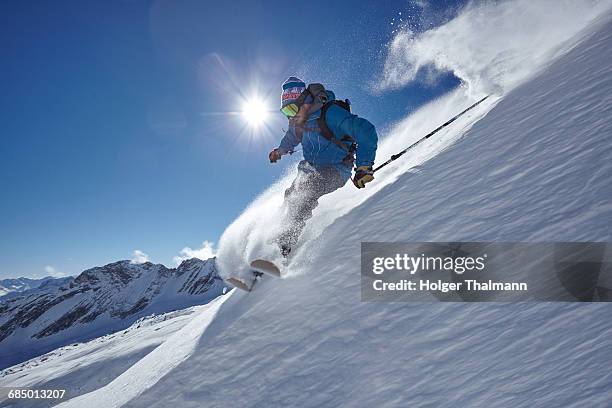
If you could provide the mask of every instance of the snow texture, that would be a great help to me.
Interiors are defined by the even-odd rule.
[[[138,320],[125,330],[103,336],[85,343],[73,343],[0,372],[0,386],[25,387],[37,389],[65,389],[68,395],[72,398],[102,387],[121,374],[175,333],[180,330],[196,316],[207,309],[207,306],[195,306],[182,310],[144,317]],[[20,401],[20,407],[43,407],[55,405],[52,400]],[[8,402],[0,402],[0,407],[11,406]]]

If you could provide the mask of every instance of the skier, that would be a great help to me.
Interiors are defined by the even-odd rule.
[[[372,168],[375,158],[378,137],[375,127],[367,120],[351,114],[349,100],[336,100],[333,92],[324,88],[320,83],[307,85],[298,77],[290,77],[282,84],[281,103],[281,112],[288,118],[289,126],[279,146],[269,153],[270,163],[276,163],[283,155],[293,153],[295,147],[301,143],[304,160],[298,164],[298,173],[292,184],[285,192],[281,223],[282,229],[278,242],[282,255],[287,257],[300,236],[307,220],[311,217],[320,197],[341,188],[350,177],[353,164],[356,171],[352,180],[356,188],[362,188],[374,178]]]

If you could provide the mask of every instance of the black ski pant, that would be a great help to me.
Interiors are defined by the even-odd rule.
[[[350,177],[350,166],[348,171],[343,172],[337,166],[320,166],[314,167],[305,161],[301,161],[298,166],[298,173],[290,187],[286,190],[282,210],[282,231],[277,242],[280,247],[294,247],[308,219],[312,217],[313,210],[317,207],[319,198],[342,187]]]

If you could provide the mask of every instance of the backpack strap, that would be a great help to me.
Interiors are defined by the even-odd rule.
[[[351,154],[352,147],[353,146],[349,147],[341,141],[352,141],[354,144],[354,139],[349,135],[343,135],[339,141],[335,136],[328,126],[326,122],[326,113],[330,106],[337,105],[350,112],[350,106],[347,101],[340,101],[334,100],[325,103],[321,108],[320,116],[317,120],[318,125],[321,133],[327,140],[333,143],[340,148]]]

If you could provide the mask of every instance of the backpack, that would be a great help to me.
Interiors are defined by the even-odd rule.
[[[338,140],[328,126],[326,120],[326,115],[327,111],[332,105],[336,105],[346,110],[350,113],[351,112],[349,99],[343,100],[334,100],[326,102],[321,108],[320,118],[316,120],[319,127],[321,134],[328,140],[332,142],[342,149],[352,154],[351,150],[354,150],[355,143],[353,138],[349,135],[343,135],[341,139]],[[350,147],[343,143],[343,141],[348,141],[352,142]]]
[[[308,114],[320,109],[320,116],[317,121],[320,132],[326,139],[347,152],[347,157],[352,158],[355,147],[354,139],[349,135],[344,135],[338,140],[328,126],[326,120],[326,115],[327,111],[332,105],[336,105],[351,113],[351,107],[349,99],[341,100],[328,100],[328,95],[323,85],[318,83],[308,84],[308,87],[300,96],[296,102],[300,105],[304,103],[309,94],[313,100],[312,105],[308,111]],[[345,141],[350,141],[352,142],[350,147],[343,143]]]

